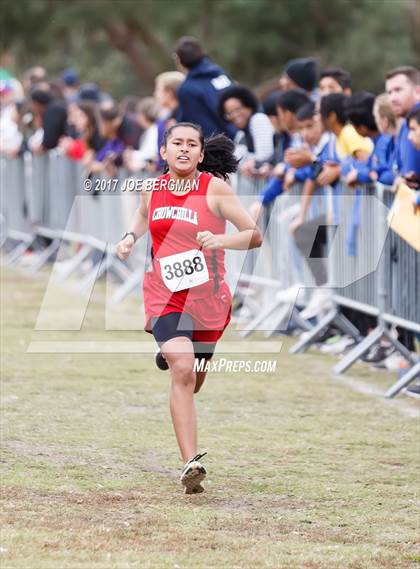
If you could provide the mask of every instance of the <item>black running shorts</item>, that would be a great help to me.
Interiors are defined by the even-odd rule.
[[[216,343],[200,342],[192,339],[194,330],[193,321],[192,317],[188,313],[172,312],[159,317],[151,317],[151,323],[152,333],[156,341],[160,346],[165,342],[176,337],[187,337],[193,342],[195,357],[199,359],[203,358],[209,361],[213,356]]]

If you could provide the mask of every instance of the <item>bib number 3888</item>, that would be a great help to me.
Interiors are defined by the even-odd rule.
[[[160,258],[161,275],[164,283],[168,289],[174,292],[201,285],[209,280],[209,275],[207,266],[203,252],[195,250],[191,250]]]

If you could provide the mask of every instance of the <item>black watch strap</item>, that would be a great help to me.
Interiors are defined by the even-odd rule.
[[[124,240],[128,235],[132,235],[134,240],[134,242],[136,242],[138,238],[136,234],[135,233],[130,231],[131,232],[127,232],[123,235],[121,240]]]

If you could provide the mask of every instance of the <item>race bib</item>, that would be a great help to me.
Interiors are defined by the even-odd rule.
[[[160,265],[163,282],[170,291],[175,292],[201,285],[209,280],[209,274],[203,251],[189,250],[180,253],[160,258]]]

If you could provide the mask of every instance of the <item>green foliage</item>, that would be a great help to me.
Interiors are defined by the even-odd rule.
[[[311,55],[317,56],[322,66],[339,65],[353,72],[355,88],[381,90],[384,72],[395,65],[415,63],[419,55],[416,51],[418,16],[417,0],[352,0],[183,0],[177,3],[166,0],[120,0],[113,2],[106,0],[77,0],[67,3],[57,0],[28,0],[23,2],[2,2],[0,48],[4,51],[14,53],[16,60],[14,72],[18,74],[31,65],[42,64],[55,74],[67,66],[78,68],[83,80],[96,80],[117,96],[129,93],[149,94],[153,86],[152,75],[173,67],[170,56],[174,42],[181,35],[194,35],[202,40],[209,54],[237,80],[253,87],[278,75],[288,58]]]

